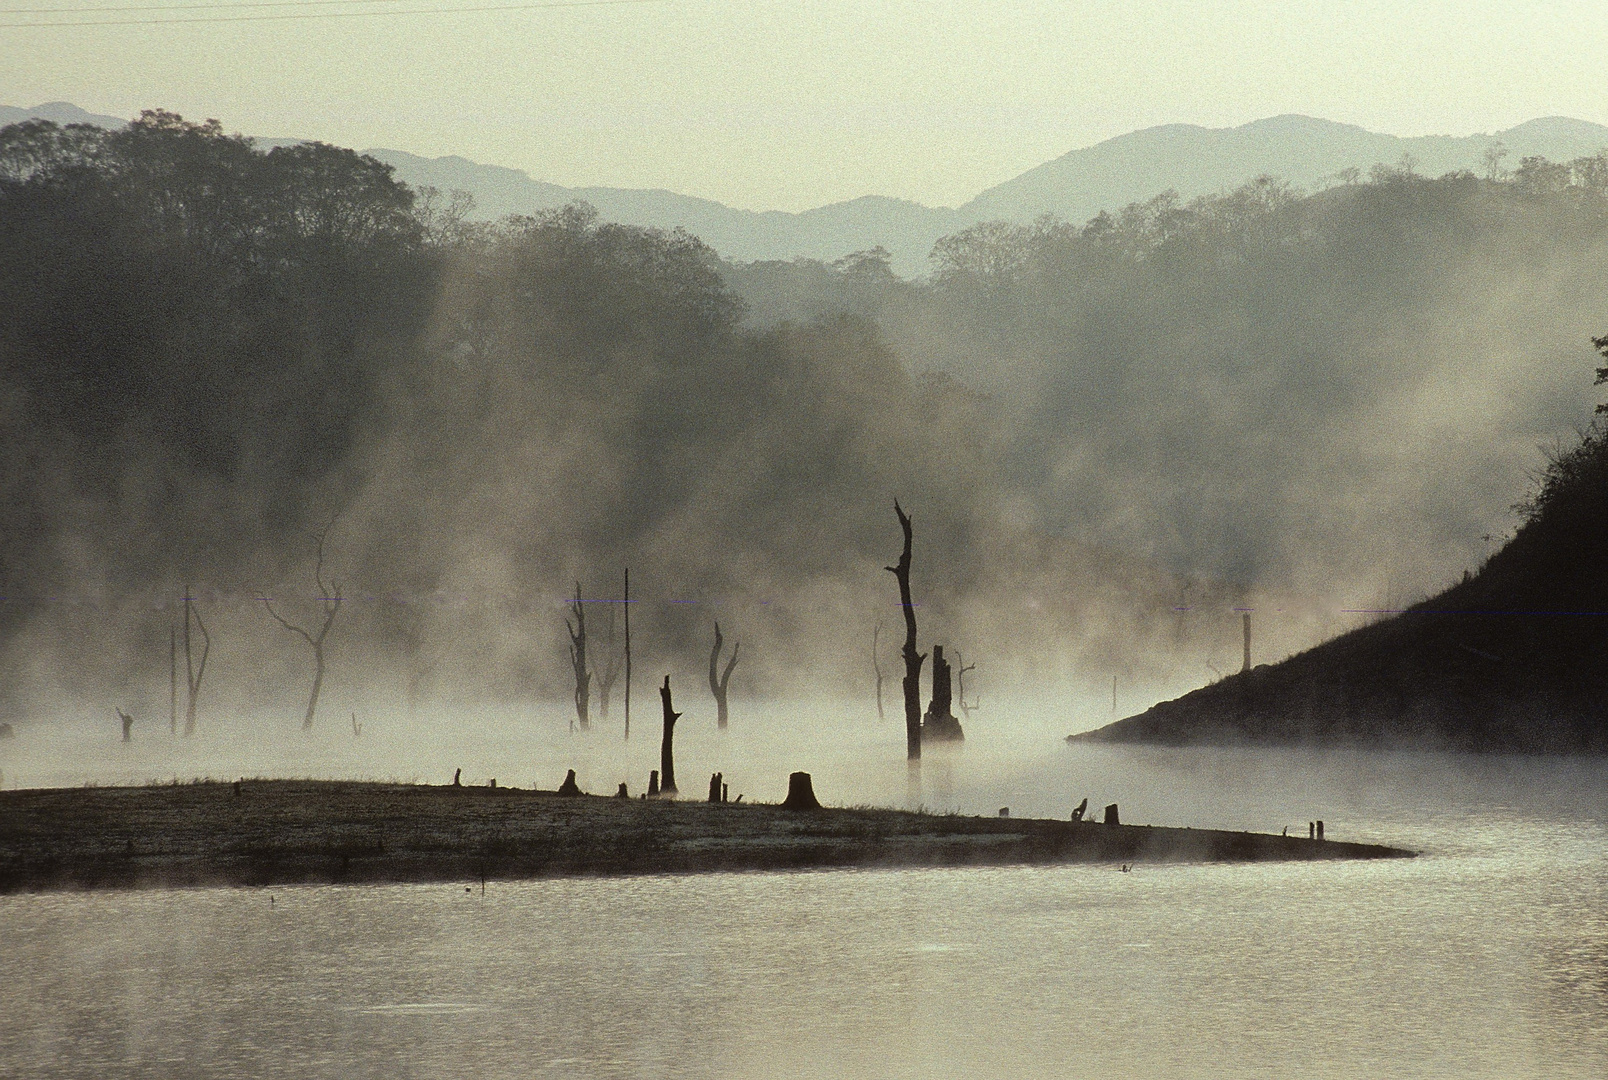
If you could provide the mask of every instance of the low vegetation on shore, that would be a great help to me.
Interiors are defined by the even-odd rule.
[[[248,780],[117,788],[83,788],[0,792],[0,893],[59,889],[514,879],[570,875],[858,867],[906,867],[1080,862],[1305,860],[1405,856],[1408,852],[1377,846],[1247,833],[997,817],[937,815],[871,808],[794,810],[781,805],[590,796],[497,787],[434,786],[346,781]]]

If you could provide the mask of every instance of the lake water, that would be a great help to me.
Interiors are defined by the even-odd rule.
[[[1059,737],[1076,725],[1024,702],[1007,723],[977,714],[963,750],[929,754],[917,778],[904,766],[902,727],[825,706],[740,707],[724,736],[690,708],[677,733],[678,773],[693,791],[716,769],[749,798],[780,799],[792,768],[811,770],[823,801],[1064,817],[1079,798],[1121,804],[1124,821],[1277,830],[1324,818],[1330,838],[1384,841],[1423,851],[1414,861],[1256,866],[1174,865],[732,874],[477,884],[177,891],[0,897],[0,1074],[24,1076],[525,1077],[1601,1077],[1608,1074],[1608,763],[1591,761],[1386,754],[1066,747]],[[306,739],[283,719],[258,718],[184,742],[141,729],[126,748],[104,722],[26,726],[0,751],[5,787],[271,774],[421,778],[554,786],[569,767],[591,791],[639,790],[657,759],[657,725],[644,715],[629,747],[610,729],[572,736],[559,711],[371,719],[359,740],[331,725]]]

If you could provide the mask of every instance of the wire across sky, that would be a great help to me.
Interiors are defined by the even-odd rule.
[[[0,29],[43,29],[47,28],[145,26],[286,21],[316,19],[382,17],[527,11],[576,8],[630,6],[666,2],[662,0],[547,0],[536,2],[419,7],[420,0],[254,0],[230,4],[205,3],[43,8],[0,7],[0,20],[23,16],[40,16],[31,20],[0,22]],[[141,18],[114,17],[141,12]],[[93,16],[88,18],[65,18],[61,16]],[[162,17],[162,13],[176,13],[170,17]]]

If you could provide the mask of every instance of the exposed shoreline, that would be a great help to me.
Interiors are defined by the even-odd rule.
[[[505,788],[435,786],[351,781],[245,780],[238,784],[203,782],[137,787],[90,787],[0,792],[0,893],[117,888],[404,882],[847,867],[915,867],[1145,861],[1268,861],[1411,857],[1415,852],[1381,846],[1253,833],[1017,818],[940,815],[867,808],[794,811],[773,805],[627,799]]]

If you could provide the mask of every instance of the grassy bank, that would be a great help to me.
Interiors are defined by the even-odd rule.
[[[624,799],[502,788],[434,786],[338,781],[250,780],[237,784],[209,782],[126,788],[80,788],[0,792],[0,893],[59,889],[508,879],[587,874],[672,873],[828,867],[916,867],[1108,861],[1247,861],[1392,857],[1411,853],[1385,847],[1247,833],[990,817],[943,816],[882,809],[793,811],[770,805]]]

